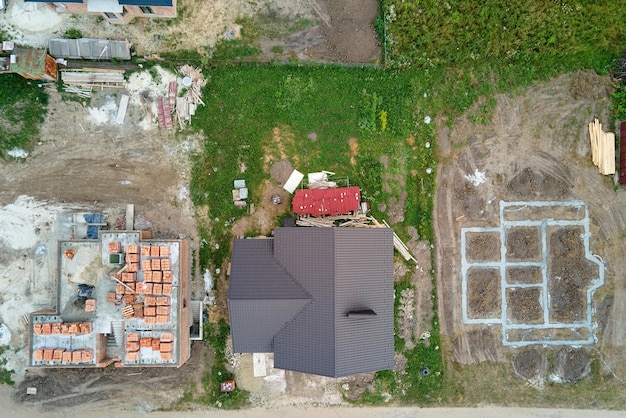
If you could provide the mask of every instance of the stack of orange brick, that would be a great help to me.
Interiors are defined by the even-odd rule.
[[[126,352],[126,361],[136,361],[139,359],[140,337],[139,333],[127,333]]]
[[[110,242],[108,245],[109,253],[121,253],[122,245],[121,247],[121,242]]]
[[[33,334],[38,335],[58,335],[56,334],[69,335],[74,334],[78,335],[83,334],[88,334],[92,332],[92,326],[91,322],[63,323],[56,322],[54,323],[37,323],[33,324]]]
[[[160,340],[160,359],[163,361],[171,361],[173,354],[173,334],[169,333],[162,333]]]
[[[62,348],[45,348],[33,350],[33,361],[42,361],[67,364],[92,363],[93,361],[93,351],[85,349],[81,350],[66,350]]]

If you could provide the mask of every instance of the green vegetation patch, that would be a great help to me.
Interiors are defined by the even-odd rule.
[[[0,154],[6,159],[6,152],[14,148],[30,149],[32,144],[39,136],[39,127],[45,118],[48,97],[43,88],[39,86],[41,82],[28,80],[16,74],[3,74],[0,78],[0,133]]]
[[[386,0],[383,7],[387,24],[388,50],[391,60],[398,64],[427,68],[442,65],[459,67],[484,63],[499,63],[500,68],[511,66],[538,66],[546,69],[546,60],[549,66],[562,71],[592,64],[594,69],[605,71],[614,53],[619,53],[626,40],[626,29],[623,24],[626,15],[626,11],[620,2],[601,3],[591,0],[583,0],[575,2],[541,0],[537,1],[511,0],[476,1],[458,0],[441,1],[433,0]]]

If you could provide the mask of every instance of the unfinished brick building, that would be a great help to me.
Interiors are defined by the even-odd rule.
[[[84,14],[99,15],[112,24],[126,24],[132,21],[136,17],[159,18],[173,18],[177,16],[176,4],[176,0],[75,0],[57,1],[53,2],[44,0],[25,0],[25,2],[33,2],[44,3],[52,10],[58,13]]]
[[[190,245],[188,240],[142,240],[140,231],[100,231],[98,240],[76,240],[60,241],[58,247],[57,288],[57,305],[54,311],[31,313],[29,322],[30,350],[29,362],[31,367],[105,367],[111,364],[119,367],[140,366],[181,366],[189,359],[193,319],[190,286]]]

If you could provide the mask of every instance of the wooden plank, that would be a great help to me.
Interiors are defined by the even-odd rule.
[[[94,72],[105,73],[103,72],[112,73],[121,73],[121,74],[125,73],[125,70],[121,69],[98,68],[97,68],[84,67],[79,71],[88,72]]]
[[[127,204],[125,217],[126,227],[127,230],[134,230],[134,204]]]
[[[157,98],[156,102],[157,106],[157,111],[158,123],[160,128],[164,128],[165,126],[165,118],[163,102],[162,98]]]
[[[120,103],[116,117],[116,123],[120,125],[124,123],[125,118],[129,102],[129,96],[127,95],[122,95],[121,100],[120,98]]]

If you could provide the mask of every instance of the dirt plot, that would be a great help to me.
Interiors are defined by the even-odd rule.
[[[468,233],[466,239],[467,255],[468,261],[481,261],[485,262],[492,261],[499,261],[501,256],[501,249],[499,233],[493,233],[481,232],[479,233]]]
[[[544,310],[541,306],[540,301],[541,290],[538,288],[515,288],[511,289],[507,289],[506,295],[507,301],[507,317],[511,322],[529,324],[543,322],[543,314]]]
[[[538,284],[542,282],[542,272],[540,267],[534,266],[529,266],[527,267],[511,267],[506,269],[506,275],[507,283],[512,284]]]
[[[614,190],[610,179],[599,175],[591,160],[587,124],[596,116],[608,127],[608,79],[582,72],[562,76],[530,87],[516,95],[497,95],[490,123],[480,124],[464,117],[456,120],[453,129],[441,125],[438,131],[439,164],[435,207],[436,271],[440,323],[444,341],[448,339],[447,352],[455,362],[470,364],[479,359],[497,361],[507,360],[519,353],[519,349],[504,347],[500,338],[491,338],[492,346],[485,345],[485,338],[475,338],[477,326],[466,326],[462,321],[460,230],[465,227],[499,225],[499,201],[546,201],[581,200],[588,205],[590,224],[589,249],[600,256],[607,267],[604,286],[597,291],[592,303],[593,308],[603,306],[602,316],[595,314],[593,320],[600,319],[605,325],[605,329],[596,329],[597,345],[609,367],[619,376],[626,376],[626,333],[621,325],[626,317],[626,293],[622,289],[619,272],[626,270],[626,246],[622,231],[626,230],[626,190]],[[561,265],[550,265],[551,271],[567,274],[568,280],[588,280],[594,273],[583,259],[574,264],[568,257],[569,251],[581,251],[580,229],[559,233],[557,228],[548,232],[550,255],[561,259]],[[586,338],[585,330],[508,330],[519,341],[547,338]],[[568,298],[567,280],[559,284],[553,283],[556,299],[563,298],[561,315],[577,312],[568,319],[575,319],[584,311],[579,296]],[[539,280],[538,271],[530,269],[508,269],[507,283],[534,283]],[[485,182],[476,185],[467,178],[477,172],[484,174]],[[579,214],[568,213],[566,219],[580,220]],[[556,242],[567,239],[570,233],[575,240],[569,244]],[[611,304],[604,306],[602,300],[612,296]]]
[[[516,374],[526,380],[533,381],[545,378],[548,368],[548,362],[544,353],[537,349],[525,349],[515,356],[513,363],[513,366]]]
[[[467,296],[468,300],[468,317],[474,319],[478,319],[497,318],[501,316],[501,309],[500,284],[501,282],[499,270],[495,269],[479,268],[471,268],[468,272]]]
[[[597,277],[597,266],[584,259],[584,244],[581,239],[582,228],[578,227],[558,228],[549,235],[548,285],[550,296],[550,311],[551,321],[571,323],[586,319],[586,290],[592,277]]]
[[[535,227],[519,227],[506,230],[506,255],[507,261],[542,261],[541,246],[541,232],[539,228]]]

